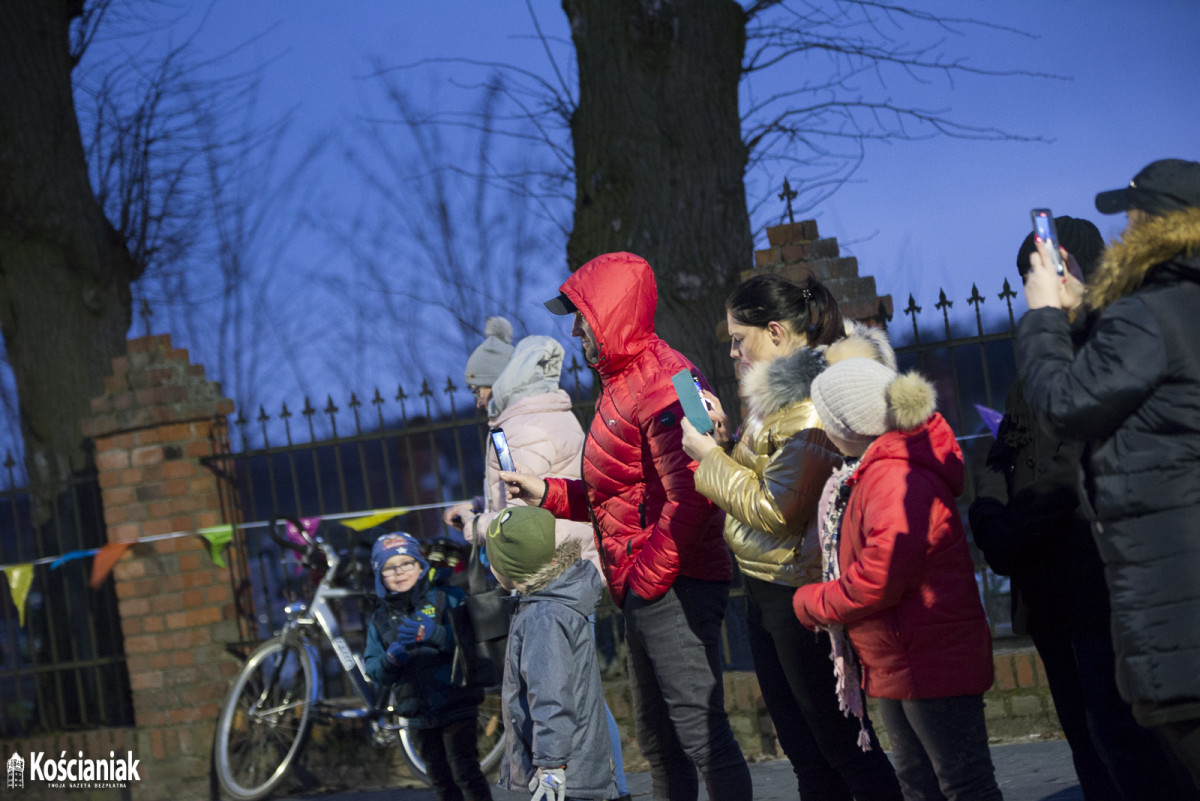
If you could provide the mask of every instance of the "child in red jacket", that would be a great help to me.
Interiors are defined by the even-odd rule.
[[[1003,798],[996,784],[988,746],[982,695],[992,684],[991,638],[974,578],[974,569],[955,500],[964,487],[963,459],[953,432],[935,408],[932,385],[912,372],[903,376],[873,360],[853,357],[832,365],[814,380],[810,395],[830,439],[847,458],[845,465],[834,471],[823,492],[819,512],[825,558],[825,582],[800,587],[793,598],[796,615],[805,626],[829,628],[844,707],[853,712],[862,706],[854,681],[854,660],[844,640],[847,633],[861,662],[862,685],[869,696],[879,699],[881,717],[891,739],[894,764],[905,798],[992,801]]]

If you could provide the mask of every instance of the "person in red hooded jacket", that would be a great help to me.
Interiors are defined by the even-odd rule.
[[[651,768],[655,798],[690,801],[698,797],[697,767],[704,776],[710,800],[743,801],[752,797],[751,776],[724,709],[719,642],[733,565],[723,537],[724,513],[694,488],[694,464],[681,448],[683,413],[670,378],[685,368],[708,386],[693,364],[654,333],[657,287],[651,267],[644,259],[629,253],[609,253],[588,261],[560,286],[560,295],[545,304],[554,314],[574,314],[573,335],[581,339],[586,360],[599,374],[602,390],[584,448],[582,480],[546,479],[522,473],[501,473],[511,495],[545,507],[557,517],[592,521],[602,563],[612,597],[624,614],[638,743]]]

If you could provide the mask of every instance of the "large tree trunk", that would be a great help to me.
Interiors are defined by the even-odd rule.
[[[0,5],[0,327],[16,382],[30,484],[41,523],[71,478],[90,467],[79,425],[91,397],[99,393],[113,357],[123,353],[131,315],[130,284],[138,272],[120,236],[104,215],[91,189],[72,93],[68,27],[83,5],[77,0],[5,0]]]
[[[579,103],[571,121],[577,178],[574,226],[568,242],[568,262],[572,270],[604,251],[628,250],[646,258],[654,269],[659,287],[658,333],[694,360],[710,379],[732,388],[732,367],[724,347],[714,340],[715,327],[724,317],[724,302],[742,270],[752,267],[753,245],[744,187],[747,151],[741,139],[738,91],[745,40],[745,14],[734,0],[563,0],[578,58]]]

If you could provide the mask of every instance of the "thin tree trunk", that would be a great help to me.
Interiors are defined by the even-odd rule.
[[[118,233],[106,218],[91,189],[72,93],[68,27],[83,4],[61,0],[6,0],[0,4],[0,328],[16,381],[30,484],[43,523],[47,509],[66,488],[70,477],[86,471],[90,462],[79,426],[90,398],[99,393],[113,357],[123,353],[131,315],[130,285],[138,271]]]
[[[738,91],[745,40],[745,14],[734,0],[563,0],[578,60],[579,102],[571,121],[577,179],[574,224],[568,243],[568,263],[572,270],[605,251],[626,250],[645,257],[654,269],[659,288],[658,334],[695,361],[711,380],[732,388],[732,366],[724,347],[714,341],[715,326],[724,318],[724,302],[742,271],[752,266],[753,244],[743,185],[748,153],[741,139]]]

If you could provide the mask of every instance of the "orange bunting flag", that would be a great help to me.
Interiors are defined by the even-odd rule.
[[[102,547],[94,557],[89,585],[93,589],[98,589],[104,582],[112,570],[115,564],[125,552],[133,543],[127,542],[123,543],[110,543]]]

